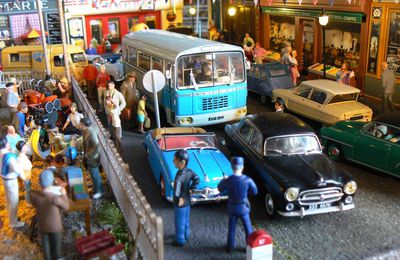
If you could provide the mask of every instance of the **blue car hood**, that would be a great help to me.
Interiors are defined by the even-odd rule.
[[[201,189],[207,187],[216,188],[219,182],[223,179],[223,175],[229,176],[233,173],[231,168],[230,163],[223,153],[219,151],[215,150],[207,149],[199,150],[201,149],[190,149],[192,150],[187,150],[189,154],[189,161],[188,168],[195,172],[200,178],[200,182],[196,189]],[[163,153],[163,158],[166,163],[170,173],[171,182],[175,177],[177,170],[173,163],[173,158],[176,151],[169,151]]]

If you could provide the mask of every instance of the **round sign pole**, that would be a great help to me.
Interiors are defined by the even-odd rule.
[[[160,120],[158,98],[157,92],[161,91],[165,85],[166,81],[164,76],[161,71],[157,70],[151,70],[147,72],[146,72],[143,78],[143,85],[146,90],[152,93],[153,93],[154,109],[155,110],[156,118],[157,128],[161,128],[160,121]]]
[[[158,100],[158,96],[156,88],[156,82],[153,71],[152,73],[151,71],[152,88],[153,89],[154,101],[156,117],[157,128],[161,128],[160,121],[159,109]]]

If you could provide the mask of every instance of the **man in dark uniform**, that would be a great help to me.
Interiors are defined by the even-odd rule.
[[[239,217],[242,221],[246,236],[247,240],[248,235],[252,233],[252,227],[249,215],[250,211],[250,204],[247,198],[248,193],[251,195],[256,195],[258,191],[256,186],[253,180],[242,173],[244,165],[244,159],[241,157],[233,157],[231,160],[231,165],[234,173],[229,177],[223,180],[219,183],[218,188],[221,193],[226,192],[229,197],[228,204],[229,224],[228,229],[227,252],[232,252],[235,246],[235,229],[237,220]]]
[[[200,180],[198,176],[191,170],[186,168],[189,160],[189,156],[187,151],[183,150],[180,150],[175,153],[173,161],[174,165],[179,169],[175,177],[174,184],[174,196],[173,200],[175,216],[175,229],[176,237],[173,243],[176,246],[182,247],[186,242],[189,238],[190,234],[190,215],[191,195],[191,191],[199,184]]]

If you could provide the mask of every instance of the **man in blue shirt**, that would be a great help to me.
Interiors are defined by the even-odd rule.
[[[231,252],[235,247],[235,229],[237,220],[239,217],[242,221],[246,236],[246,239],[252,232],[252,227],[249,215],[250,211],[250,204],[247,198],[248,194],[252,195],[256,195],[258,191],[256,186],[253,180],[242,173],[244,166],[244,159],[241,157],[233,157],[231,160],[231,164],[234,174],[223,180],[218,184],[218,190],[222,193],[224,192],[228,194],[229,197],[228,202],[228,206],[229,224],[228,229],[227,252]]]
[[[25,115],[28,111],[28,107],[26,103],[25,102],[21,102],[18,106],[18,111],[13,119],[13,125],[14,125],[17,132],[21,137],[24,137],[25,133],[26,117]]]
[[[10,82],[6,84],[7,96],[7,105],[9,109],[11,117],[11,119],[12,121],[14,117],[18,110],[17,109],[19,102],[20,104],[20,99],[18,94],[15,90],[17,85],[15,83],[11,82]]]
[[[91,45],[90,43],[89,48],[87,48],[85,52],[86,52],[87,55],[93,55],[97,54],[96,47],[95,49],[92,43]]]

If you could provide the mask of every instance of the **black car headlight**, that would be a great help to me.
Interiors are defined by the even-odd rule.
[[[350,181],[346,183],[343,188],[344,193],[350,195],[355,193],[357,189],[357,185],[355,181]]]
[[[285,192],[284,196],[286,200],[290,202],[294,201],[298,198],[299,192],[299,188],[293,187],[289,187],[291,188],[288,188]]]

